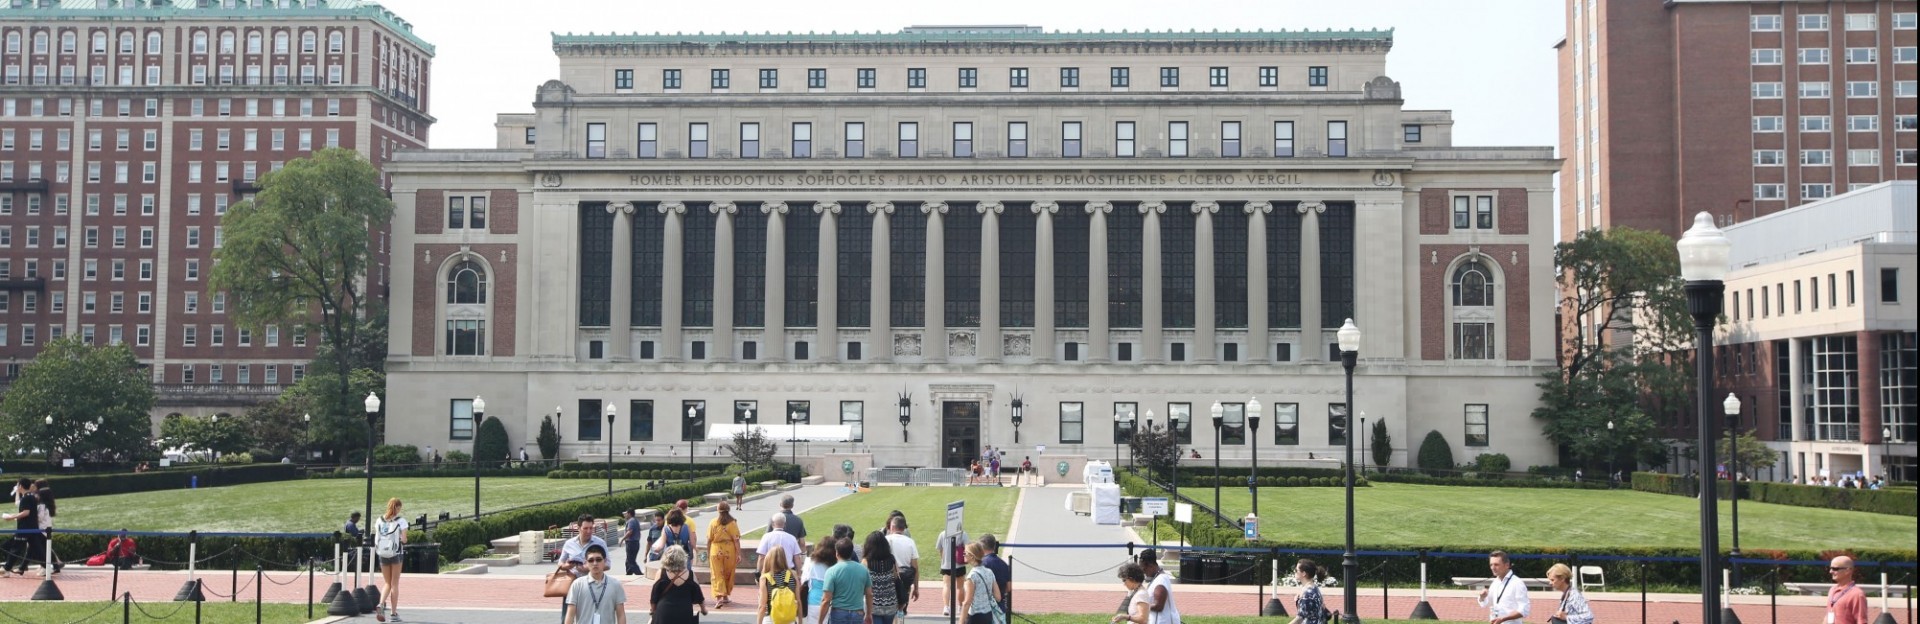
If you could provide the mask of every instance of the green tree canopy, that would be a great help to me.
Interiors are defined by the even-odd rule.
[[[201,417],[172,414],[161,421],[159,443],[166,448],[181,448],[191,451],[211,451],[226,455],[248,451],[255,441],[252,435],[253,426],[249,419],[231,414]]]
[[[224,241],[211,274],[211,287],[231,293],[230,313],[241,326],[257,328],[271,323],[319,332],[320,355],[328,364],[319,380],[329,386],[324,390],[310,387],[306,394],[316,421],[315,436],[337,446],[351,436],[349,422],[364,415],[355,383],[370,379],[361,372],[369,360],[361,355],[366,349],[384,350],[384,341],[375,347],[365,334],[380,314],[365,289],[370,282],[372,233],[390,222],[394,207],[381,186],[378,171],[355,151],[329,148],[293,161],[262,178],[262,190],[256,198],[231,207],[223,218]]]
[[[769,467],[774,463],[777,447],[767,436],[764,429],[760,427],[747,427],[736,431],[731,441],[722,445],[722,450],[732,456],[735,464],[743,466],[750,470],[760,467]]]
[[[5,439],[7,453],[37,449],[47,453],[48,462],[69,457],[84,461],[130,461],[152,454],[150,412],[156,399],[147,373],[126,345],[95,347],[84,344],[76,337],[71,336],[51,341],[23,370],[0,401],[0,439]]]
[[[550,460],[557,460],[561,439],[557,426],[552,416],[543,416],[536,441],[543,459]]]
[[[508,433],[499,418],[487,415],[477,430],[474,445],[474,460],[485,466],[494,466],[501,465],[510,458]]]
[[[1417,460],[1417,466],[1428,474],[1436,476],[1443,476],[1456,469],[1451,447],[1443,435],[1436,430],[1432,430],[1425,437],[1418,451]]]
[[[1385,467],[1389,464],[1394,449],[1385,418],[1381,418],[1375,422],[1372,427],[1370,445],[1370,452],[1375,466]]]

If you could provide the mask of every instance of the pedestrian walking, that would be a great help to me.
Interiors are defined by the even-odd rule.
[[[958,591],[959,580],[967,574],[965,556],[965,548],[970,539],[962,526],[959,531],[951,534],[944,530],[937,536],[935,546],[938,552],[939,569],[942,577],[946,600],[951,601]],[[951,617],[951,606],[943,601],[942,617]]]
[[[996,620],[1004,617],[999,610],[999,584],[992,571],[981,563],[986,552],[978,542],[965,544],[965,562],[973,567],[966,573],[966,580],[963,586],[960,604],[966,616],[963,621],[967,624],[997,624]]]
[[[1572,571],[1566,564],[1555,563],[1547,572],[1547,578],[1553,590],[1561,592],[1559,607],[1552,617],[1565,624],[1593,624],[1594,616],[1582,591],[1572,581]]]
[[[1151,620],[1156,624],[1180,624],[1181,616],[1176,603],[1172,586],[1174,582],[1172,576],[1163,569],[1159,562],[1157,550],[1149,548],[1140,553],[1138,561],[1149,580],[1148,595],[1149,611],[1154,614]]]
[[[375,606],[376,621],[384,622],[390,619],[398,623],[402,619],[397,612],[399,592],[398,585],[401,575],[401,562],[404,545],[407,540],[408,521],[401,515],[402,501],[396,497],[387,502],[384,515],[374,523],[375,554],[386,588],[381,595],[381,605]]]
[[[17,511],[0,516],[0,520],[11,520],[16,522],[16,531],[9,540],[6,548],[7,560],[5,568],[0,571],[0,577],[15,575],[25,576],[30,563],[36,559],[36,553],[44,548],[38,545],[45,540],[39,529],[39,500],[34,491],[35,483],[30,477],[20,477],[13,490]],[[14,571],[17,563],[18,571]]]
[[[56,497],[51,484],[46,478],[35,480],[35,494],[39,498],[38,519],[43,539],[42,556],[51,567],[53,574],[60,574],[64,564],[58,556],[57,551],[53,546],[52,538],[57,511]]]
[[[816,544],[808,559],[802,567],[801,580],[805,600],[801,613],[802,617],[820,618],[821,608],[826,588],[826,576],[831,567],[838,563],[834,539],[823,539]]]
[[[731,485],[731,492],[735,500],[734,505],[736,508],[744,510],[744,495],[746,487],[746,483],[743,475],[736,474],[733,478]]]
[[[567,572],[577,580],[590,574],[591,570],[587,561],[588,551],[597,545],[602,553],[607,551],[607,544],[599,537],[594,534],[594,517],[590,514],[582,514],[576,518],[576,536],[563,542],[558,560],[559,570]],[[571,599],[571,587],[568,597],[563,597],[561,613],[564,621]]]
[[[1145,575],[1139,563],[1129,561],[1120,566],[1117,575],[1128,592],[1122,603],[1121,612],[1109,618],[1111,624],[1118,624],[1122,622],[1130,622],[1134,624],[1150,624],[1150,605],[1147,599],[1147,593],[1144,589],[1146,581]]]
[[[623,529],[622,540],[625,553],[625,560],[624,575],[641,575],[645,572],[638,563],[637,558],[642,549],[642,540],[644,533],[637,509],[631,509],[623,512]]]
[[[653,624],[698,624],[700,616],[707,616],[706,597],[691,572],[689,551],[677,544],[666,549],[662,556],[662,576],[652,587],[650,603]]]
[[[804,552],[795,538],[784,530],[786,519],[785,515],[777,513],[771,516],[769,523],[770,528],[759,541],[757,550],[761,563],[761,571],[765,572],[771,569],[766,563],[772,558],[776,558],[773,552],[777,548],[783,555],[778,558],[783,558],[788,569],[798,573]]]
[[[656,559],[663,559],[666,549],[676,545],[690,553],[697,546],[690,522],[688,522],[685,512],[677,508],[669,510],[666,520],[666,527],[662,532],[660,538],[651,545],[651,551]]]
[[[896,511],[896,515],[890,521],[886,538],[891,552],[899,567],[901,583],[896,587],[900,609],[899,617],[903,619],[907,616],[911,602],[919,598],[918,584],[919,554],[916,544],[908,533],[908,526],[905,515]]]
[[[1000,544],[992,533],[982,534],[979,539],[979,543],[985,553],[980,564],[994,573],[998,590],[998,603],[1003,613],[1012,613],[1011,604],[1011,581],[1012,573],[1010,565],[1003,559],[999,555]]]
[[[852,543],[855,536],[854,530],[850,525],[842,524],[835,524],[832,535],[834,540],[845,539]],[[860,560],[864,558],[861,546],[856,543],[854,547],[854,556],[855,560]]]
[[[740,525],[732,515],[730,505],[722,500],[717,506],[717,517],[711,521],[708,530],[709,564],[716,608],[725,607],[731,604],[730,596],[734,587],[734,575],[738,566],[741,536]]]
[[[852,540],[836,538],[830,541],[836,560],[826,573],[821,611],[817,624],[868,624],[872,606],[871,577],[866,567],[855,556]]]
[[[608,576],[609,558],[604,545],[595,544],[586,547],[583,562],[589,573],[575,580],[568,590],[567,609],[563,624],[626,624],[625,591],[619,580]]]
[[[1854,561],[1848,556],[1838,556],[1831,560],[1828,569],[1834,585],[1829,591],[1826,623],[1831,624],[1867,624],[1869,610],[1864,590],[1858,585]]]
[[[1293,574],[1304,590],[1295,598],[1296,608],[1291,624],[1329,624],[1330,613],[1325,606],[1321,586],[1326,577],[1326,570],[1310,559],[1299,559],[1295,567]]]
[[[871,581],[871,605],[870,614],[873,624],[893,624],[900,611],[899,604],[900,567],[893,554],[886,534],[874,530],[864,541],[864,556],[861,560],[866,567]]]
[[[1525,583],[1513,573],[1511,563],[1507,553],[1497,550],[1489,554],[1489,566],[1493,576],[1490,586],[1479,591],[1479,605],[1489,609],[1488,624],[1499,624],[1503,622],[1522,620],[1530,614],[1530,601]]]
[[[785,518],[784,531],[793,536],[801,548],[805,550],[806,544],[807,531],[804,521],[792,511],[795,501],[793,495],[783,495],[780,503],[781,513]],[[767,530],[771,531],[775,529],[770,522]],[[802,554],[808,551],[802,550]]]

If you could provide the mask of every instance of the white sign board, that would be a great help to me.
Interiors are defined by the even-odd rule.
[[[173,464],[171,460],[163,457],[160,461],[160,467],[169,467]]]
[[[1046,444],[1040,444],[1036,446],[1036,455],[1043,455],[1046,451]]]
[[[1141,515],[1158,517],[1167,515],[1169,508],[1169,499],[1165,497],[1147,497],[1142,499]]]
[[[63,458],[62,463],[62,467],[67,468],[75,468],[75,460],[71,458]]]
[[[1174,509],[1174,519],[1179,522],[1191,523],[1193,515],[1193,506],[1190,504],[1182,503],[1176,505]]]
[[[964,501],[956,501],[948,504],[946,515],[946,531],[948,535],[958,535],[962,532],[964,507]]]

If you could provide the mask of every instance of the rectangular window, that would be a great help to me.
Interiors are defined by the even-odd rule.
[[[1007,132],[1008,139],[1007,150],[1007,156],[1013,158],[1027,157],[1028,153],[1027,136],[1027,122],[1009,122]]]
[[[952,156],[956,158],[971,158],[973,154],[973,124],[969,122],[955,122],[953,126],[952,145]]]
[[[1778,15],[1752,15],[1750,19],[1751,30],[1757,32],[1773,32],[1782,30],[1782,18]]]
[[[1845,17],[1845,29],[1851,31],[1867,31],[1876,30],[1876,22],[1877,14],[1871,13],[1848,13]]]
[[[1225,88],[1229,86],[1229,71],[1227,67],[1209,67],[1209,86],[1215,88]]]
[[[1135,122],[1116,122],[1115,131],[1115,155],[1121,157],[1135,157]]]
[[[851,442],[864,442],[864,403],[860,401],[840,401],[840,424],[850,427],[852,437]]]
[[[759,79],[759,88],[764,89],[776,89],[778,85],[778,69],[760,69],[758,73]]]
[[[1188,157],[1188,122],[1169,122],[1168,129],[1168,147],[1167,156],[1172,157]]]
[[[1110,67],[1110,87],[1115,88],[1127,88],[1130,84],[1130,68],[1126,67]]]
[[[1475,323],[1457,322],[1452,325],[1454,330],[1453,351],[1453,359],[1468,360],[1480,360],[1495,359],[1495,344],[1494,325],[1490,323]]]
[[[1798,62],[1803,65],[1825,65],[1830,63],[1830,50],[1826,48],[1801,48],[1798,53]]]
[[[1029,87],[1029,72],[1028,68],[1011,68],[1009,71],[1009,88],[1022,89]]]
[[[1753,164],[1757,166],[1783,166],[1785,163],[1785,150],[1775,149],[1761,149],[1759,150],[1754,150],[1753,160]]]
[[[1805,132],[1831,132],[1831,117],[1827,115],[1805,115],[1800,118],[1800,131]],[[1780,117],[1756,117],[1756,131],[1760,128],[1759,121],[1763,119],[1773,119],[1771,131],[1778,132],[1781,124]]]
[[[655,417],[653,400],[630,400],[628,408],[629,441],[654,441],[654,425]]]
[[[1751,50],[1751,63],[1754,65],[1780,65],[1782,62],[1782,50],[1778,48],[1762,48]]]
[[[1329,76],[1328,67],[1322,66],[1314,66],[1309,67],[1308,78],[1308,87],[1327,87],[1329,83]]]
[[[1327,423],[1329,444],[1335,446],[1345,446],[1348,427],[1348,412],[1347,405],[1343,403],[1329,403],[1328,408],[1328,414]]]
[[[1913,30],[1920,26],[1920,14],[1912,12],[1900,12],[1893,14],[1893,28],[1896,30]],[[1911,437],[1903,437],[1904,440],[1911,440]]]
[[[1754,82],[1752,85],[1752,97],[1756,99],[1778,99],[1783,97],[1784,92],[1783,83],[1779,82]]]
[[[1801,185],[1801,194],[1803,200],[1821,199],[1832,196],[1832,183],[1811,183]]]
[[[682,423],[682,441],[705,440],[707,425],[707,406],[706,401],[690,400],[683,402],[680,412]]]
[[[1408,143],[1420,143],[1422,139],[1422,126],[1417,124],[1405,124],[1403,127],[1403,142]]]
[[[606,158],[606,123],[587,123],[586,158]]]
[[[846,122],[844,132],[844,156],[848,158],[863,158],[865,154],[864,122]]]
[[[1221,134],[1220,157],[1241,157],[1241,123],[1236,121],[1229,121],[1221,123]]]
[[[1160,70],[1160,86],[1164,88],[1178,88],[1180,80],[1179,68],[1175,67],[1162,67]]]
[[[1827,149],[1807,149],[1800,152],[1801,164],[1811,166],[1827,166],[1832,164],[1832,151]]]
[[[1881,284],[1880,289],[1880,303],[1899,303],[1899,294],[1898,267],[1886,267],[1880,269]]]
[[[741,158],[758,158],[760,154],[760,125],[756,123],[742,123],[739,130],[740,134],[739,154]]]
[[[1327,141],[1327,152],[1329,157],[1344,157],[1348,155],[1347,142],[1347,121],[1329,121],[1327,127],[1328,136]]]
[[[712,69],[710,72],[710,88],[717,90],[730,88],[730,70],[726,69]]]
[[[709,154],[709,142],[708,123],[690,123],[689,128],[689,158],[707,158]]]
[[[639,123],[636,128],[637,143],[636,158],[658,158],[658,129],[656,123]]]
[[[1877,54],[1875,48],[1867,47],[1850,47],[1845,49],[1845,63],[1850,64],[1871,64],[1877,62]]]
[[[1277,87],[1278,81],[1278,66],[1260,66],[1258,72],[1259,86],[1265,88]]]
[[[1490,445],[1490,435],[1488,417],[1488,404],[1467,404],[1465,408],[1465,446],[1472,447],[1485,447]]]
[[[877,78],[877,70],[874,68],[860,68],[856,70],[856,86],[860,89],[872,89],[876,88]]]
[[[450,407],[450,423],[449,434],[451,439],[458,440],[472,439],[475,428],[472,399],[452,399]]]
[[[1799,83],[1799,97],[1809,99],[1823,99],[1831,97],[1831,83],[1822,81],[1809,81]]]
[[[614,79],[614,88],[621,90],[629,90],[633,89],[634,73],[632,69],[616,69]]]
[[[957,78],[959,88],[966,89],[978,88],[978,68],[959,68]]]
[[[662,84],[664,89],[671,90],[679,90],[682,86],[682,70],[678,69],[664,69],[662,75]]]
[[[909,89],[922,89],[926,88],[926,68],[908,68],[908,74],[907,85]]]
[[[1077,158],[1082,156],[1082,122],[1062,122],[1062,157]]]
[[[827,85],[827,70],[823,68],[811,68],[807,70],[807,85],[809,89],[825,89]]]
[[[812,150],[811,123],[805,122],[794,122],[791,127],[791,145],[790,152],[792,158],[812,158]]]
[[[1062,402],[1060,406],[1059,419],[1059,443],[1064,444],[1084,444],[1084,404],[1079,402]]]
[[[1080,75],[1079,68],[1075,67],[1063,67],[1060,71],[1060,86],[1064,89],[1077,89],[1080,85]]]
[[[602,401],[598,399],[580,399],[578,402],[576,423],[577,441],[600,441],[602,434]]]
[[[1294,153],[1294,124],[1290,121],[1280,121],[1274,123],[1274,133],[1275,139],[1273,153],[1274,157],[1292,157]]]
[[[919,156],[918,122],[900,122],[898,126],[898,145],[897,156],[903,158],[913,158]]]
[[[1876,149],[1854,149],[1849,151],[1849,165],[1854,166],[1878,166],[1880,159],[1880,151]]]
[[[1804,13],[1798,16],[1798,30],[1803,31],[1825,31],[1829,29],[1829,17],[1825,14],[1812,13],[1812,14]]]
[[[1878,89],[1879,83],[1874,81],[1849,81],[1847,84],[1847,98],[1873,98],[1878,96]]]

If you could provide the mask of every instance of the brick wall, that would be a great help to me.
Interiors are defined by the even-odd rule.
[[[1505,307],[1505,318],[1500,324],[1497,348],[1502,348],[1507,360],[1526,360],[1530,358],[1530,320],[1527,307],[1531,297],[1528,279],[1531,259],[1526,245],[1480,245],[1479,249],[1491,263],[1497,263],[1500,271],[1498,296]],[[1448,270],[1454,259],[1468,252],[1471,247],[1461,244],[1421,245],[1418,257],[1424,259],[1437,256],[1439,261],[1420,264],[1420,295],[1421,359],[1440,361],[1447,359],[1449,347],[1447,336],[1447,305],[1450,294],[1450,277]]]
[[[436,326],[444,299],[441,294],[444,277],[441,273],[449,263],[449,256],[460,253],[464,249],[480,256],[481,261],[489,268],[488,296],[491,318],[488,324],[488,356],[507,357],[515,355],[515,336],[517,328],[517,244],[417,244],[412,251],[423,258],[413,277],[414,311],[411,321],[413,329],[412,355],[428,357],[437,355],[436,347],[445,327]]]

